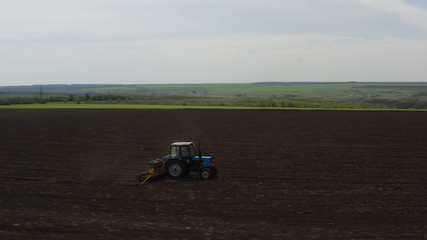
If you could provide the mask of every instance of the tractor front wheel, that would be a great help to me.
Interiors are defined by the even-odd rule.
[[[168,163],[167,168],[167,172],[169,176],[176,178],[182,177],[186,172],[186,168],[184,164],[180,161],[179,160],[175,160]]]
[[[208,179],[212,177],[212,172],[210,168],[205,167],[199,170],[199,176],[203,179]]]

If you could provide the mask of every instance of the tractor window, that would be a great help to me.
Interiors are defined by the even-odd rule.
[[[188,148],[186,147],[181,147],[181,157],[188,157],[189,156],[188,152]]]
[[[171,157],[179,157],[179,147],[175,146],[172,146],[171,149]]]

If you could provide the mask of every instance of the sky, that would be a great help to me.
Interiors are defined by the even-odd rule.
[[[0,86],[51,84],[140,84],[163,83],[244,83],[269,81],[297,82],[398,81],[427,81],[427,0],[72,0],[0,0]]]

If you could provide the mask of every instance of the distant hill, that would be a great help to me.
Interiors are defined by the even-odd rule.
[[[0,91],[15,91],[19,92],[34,91],[39,91],[41,87],[43,90],[50,91],[68,91],[85,89],[92,88],[100,88],[115,87],[122,86],[124,85],[114,84],[70,84],[72,85],[64,84],[50,84],[46,85],[33,85],[11,86],[6,86],[0,87]]]

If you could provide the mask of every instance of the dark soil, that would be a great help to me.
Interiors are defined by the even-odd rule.
[[[0,110],[0,117],[0,239],[421,239],[427,238],[427,112],[292,111],[176,110]],[[169,144],[175,141],[202,141],[203,155],[212,155],[218,170],[217,178],[206,181],[194,174],[182,179],[159,178],[138,187],[134,186],[136,175],[147,168],[147,162],[168,154]]]

